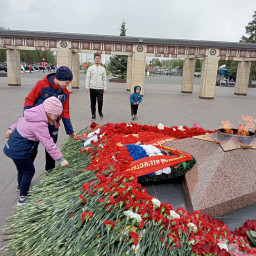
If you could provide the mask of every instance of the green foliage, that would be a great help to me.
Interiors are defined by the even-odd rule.
[[[234,80],[236,77],[237,70],[238,64],[238,62],[236,61],[232,61],[220,60],[219,62],[219,66],[221,66],[225,64],[226,66],[226,70],[227,68],[229,72],[229,76],[233,78]]]
[[[196,62],[195,71],[199,71],[200,72],[202,68],[202,59],[196,59]]]
[[[249,22],[247,26],[245,27],[246,33],[249,36],[245,37],[247,36],[242,36],[241,39],[242,42],[251,43],[256,43],[256,11],[254,11],[253,18],[253,20]]]
[[[155,67],[160,67],[168,69],[170,69],[174,68],[178,66],[182,68],[183,66],[183,60],[181,59],[171,59],[161,60],[160,62],[159,58],[153,58],[149,63],[150,66]]]
[[[21,49],[20,54],[21,61],[32,64],[35,63],[42,62],[43,57],[47,63],[56,64],[56,59],[53,53],[52,52],[44,51],[32,51],[22,50]]]
[[[120,31],[120,36],[126,36],[126,30],[127,32],[126,26],[126,22],[123,20],[121,24]]]
[[[127,75],[127,56],[120,56],[117,55],[110,57],[110,62],[108,66],[108,70],[112,73],[113,76],[119,79],[125,79]]]
[[[244,34],[241,38],[241,42],[252,43],[256,43],[256,11],[254,11],[253,18],[253,20],[249,22],[247,26],[245,28],[246,31],[244,32],[249,36],[244,36]],[[254,62],[251,62],[251,66],[250,81],[249,83],[251,83],[251,80],[255,80],[256,78],[256,61],[252,61]]]
[[[111,57],[110,58],[110,62],[108,66],[108,71],[106,72],[111,72],[111,74],[115,77],[119,79],[126,79],[127,75],[127,61],[128,57],[127,56],[123,56],[115,55]],[[123,20],[120,27],[120,36],[126,36],[126,32],[127,30],[126,26],[126,22]]]
[[[6,60],[6,50],[2,49],[0,49],[0,63],[3,62],[7,61]]]
[[[247,230],[246,233],[249,239],[248,239],[252,247],[256,247],[256,232],[252,230]]]

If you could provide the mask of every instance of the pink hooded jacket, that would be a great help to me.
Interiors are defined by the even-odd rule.
[[[40,105],[24,111],[24,117],[20,118],[17,123],[16,123],[9,128],[13,131],[17,129],[18,133],[25,138],[26,138],[33,141],[39,141],[43,144],[47,151],[53,159],[61,162],[65,159],[62,158],[62,154],[60,150],[56,145],[51,137],[49,133],[48,125],[48,121],[47,117],[43,104],[40,104]]]

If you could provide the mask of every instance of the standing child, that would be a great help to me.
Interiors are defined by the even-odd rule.
[[[134,89],[134,94],[133,92],[130,96],[131,110],[132,121],[133,120],[139,119],[137,117],[137,115],[138,107],[140,103],[142,100],[142,95],[140,94],[141,90],[141,87],[139,86],[135,86]]]
[[[18,187],[20,191],[20,196],[18,204],[19,205],[23,204],[27,199],[30,184],[35,172],[33,161],[34,160],[31,154],[31,152],[35,144],[39,141],[45,146],[46,150],[54,160],[55,160],[62,166],[66,166],[70,163],[63,158],[60,149],[57,147],[49,133],[48,124],[53,125],[56,119],[61,115],[63,110],[62,103],[55,97],[50,97],[41,104],[33,108],[24,111],[24,117],[20,118],[17,123],[11,126],[4,137],[9,138],[5,145],[4,150],[5,155],[11,158],[16,166],[18,173]]]
[[[39,105],[43,103],[48,97],[54,96],[60,100],[63,106],[63,112],[61,116],[57,120],[56,125],[49,125],[49,129],[50,135],[53,139],[56,144],[58,136],[59,124],[60,119],[62,119],[66,132],[72,139],[76,139],[76,134],[75,134],[71,123],[69,111],[69,102],[70,94],[66,87],[71,83],[72,79],[73,81],[73,76],[72,72],[67,66],[62,66],[57,69],[56,73],[52,73],[48,75],[42,80],[38,81],[36,85],[28,95],[25,100],[24,108],[25,110]],[[49,155],[47,151],[45,153],[46,157],[46,161],[45,170],[50,172],[55,166],[55,162],[53,158]],[[32,158],[35,159],[37,152],[37,148],[36,144],[32,153]]]

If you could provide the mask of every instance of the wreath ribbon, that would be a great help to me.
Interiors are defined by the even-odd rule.
[[[123,166],[123,171],[129,172],[129,174],[137,176],[137,177],[151,173],[163,168],[167,167],[174,166],[182,162],[192,160],[192,156],[191,155],[184,152],[182,152],[182,155],[178,156],[160,155],[152,156],[145,158],[140,159],[133,161],[128,165]]]

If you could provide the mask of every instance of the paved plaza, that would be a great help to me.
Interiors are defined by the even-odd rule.
[[[182,77],[178,76],[154,76],[145,78],[145,94],[138,111],[138,123],[150,125],[156,125],[162,122],[165,126],[184,125],[191,127],[195,121],[205,129],[214,130],[219,128],[222,120],[230,120],[235,127],[238,127],[241,114],[248,115],[256,117],[256,88],[248,88],[248,96],[238,96],[234,95],[234,88],[222,87],[216,87],[215,100],[207,100],[199,99],[199,90],[200,78],[195,78],[194,89],[192,94],[181,94]],[[0,135],[1,148],[0,159],[1,163],[0,172],[0,187],[1,191],[0,200],[0,225],[2,229],[6,223],[5,219],[12,214],[13,207],[17,202],[18,192],[16,192],[17,181],[16,180],[17,173],[13,162],[3,154],[2,149],[6,141],[4,134],[10,125],[17,121],[22,116],[24,100],[27,95],[38,80],[44,77],[47,73],[36,72],[31,74],[27,73],[21,74],[21,81],[22,85],[18,87],[11,87],[7,85],[7,78],[0,76]],[[126,84],[116,83],[110,83],[108,91],[104,98],[104,104],[103,108],[104,120],[96,120],[100,125],[109,122],[113,123],[126,122],[131,122],[129,97],[129,92],[126,91]],[[80,88],[72,90],[70,104],[71,119],[75,132],[79,132],[82,129],[90,125],[91,121],[89,94],[85,92],[85,74],[80,74]],[[175,209],[180,206],[186,208],[186,201],[181,178],[167,184],[146,185],[146,188],[151,195],[156,197],[162,202],[172,204]],[[256,219],[256,204],[254,204],[218,218],[228,224],[231,230],[242,225],[248,219]],[[38,156],[35,161],[36,170],[36,174],[31,185],[37,184],[44,175],[44,149],[40,144]],[[61,143],[67,138],[62,124],[60,128],[58,145],[61,146]],[[1,240],[0,249],[4,244]],[[2,233],[0,238],[3,239]]]

